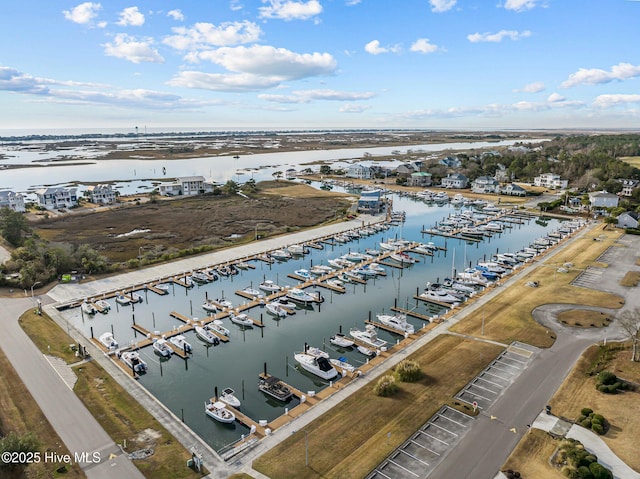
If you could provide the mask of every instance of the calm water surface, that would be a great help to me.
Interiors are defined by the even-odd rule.
[[[296,281],[286,276],[296,269],[322,263],[352,250],[362,251],[366,248],[378,248],[379,242],[394,237],[435,242],[448,248],[433,257],[420,257],[420,262],[402,270],[387,267],[387,276],[371,280],[366,285],[348,285],[346,294],[342,295],[321,289],[326,301],[312,310],[298,310],[295,315],[276,321],[259,307],[246,311],[251,317],[264,320],[265,327],[245,330],[225,319],[225,326],[231,330],[231,342],[208,348],[191,331],[186,337],[196,350],[193,357],[185,361],[176,356],[162,362],[149,346],[140,352],[149,365],[149,372],[140,378],[140,383],[217,450],[248,433],[248,429],[238,424],[222,425],[207,417],[204,412],[204,402],[214,394],[214,388],[233,387],[242,402],[242,411],[256,420],[271,420],[284,413],[285,407],[293,408],[297,401],[284,405],[260,393],[257,388],[258,376],[266,364],[269,373],[280,377],[302,391],[318,391],[327,386],[325,382],[297,369],[293,357],[294,353],[302,350],[305,342],[325,349],[334,357],[344,356],[353,364],[361,364],[365,358],[357,352],[340,350],[329,343],[329,337],[341,329],[347,334],[351,327],[363,328],[368,315],[388,311],[396,299],[399,305],[430,315],[442,312],[438,307],[415,303],[412,298],[418,288],[423,289],[426,282],[450,276],[453,269],[459,270],[498,251],[516,251],[559,226],[557,219],[541,224],[531,221],[514,227],[481,243],[470,243],[421,234],[422,225],[430,226],[456,210],[450,206],[431,206],[405,198],[394,197],[394,208],[407,210],[407,222],[382,233],[338,246],[315,250],[303,258],[272,265],[255,262],[255,270],[247,270],[232,278],[224,279],[188,290],[179,286],[172,286],[168,295],[162,297],[150,292],[144,295],[145,301],[134,307],[117,307],[112,299],[112,312],[92,318],[83,318],[78,308],[64,312],[66,318],[87,335],[93,334],[97,337],[112,328],[121,346],[140,340],[131,328],[134,314],[136,323],[152,331],[167,331],[182,324],[168,315],[173,310],[190,317],[203,318],[206,314],[201,307],[206,295],[212,299],[225,296],[237,305],[247,301],[233,292],[249,286],[256,287],[264,278],[271,279],[282,285],[295,285]],[[380,330],[380,337],[394,344],[400,337]],[[407,318],[418,329],[424,326],[422,320]]]

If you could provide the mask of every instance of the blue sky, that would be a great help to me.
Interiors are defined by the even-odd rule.
[[[240,0],[92,1],[29,0],[5,4],[0,22],[0,129],[117,128],[130,132],[134,127],[223,129],[354,128],[450,128],[455,129],[638,128],[640,118],[640,0]]]

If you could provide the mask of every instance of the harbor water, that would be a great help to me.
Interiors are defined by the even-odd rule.
[[[303,350],[305,343],[324,349],[334,358],[344,357],[356,367],[367,359],[355,350],[343,350],[329,343],[329,337],[341,330],[348,335],[350,328],[364,329],[364,321],[370,316],[389,311],[394,304],[430,316],[441,314],[444,308],[415,301],[414,294],[423,291],[426,283],[441,280],[498,252],[514,252],[529,245],[532,241],[558,228],[560,221],[528,219],[480,242],[471,242],[420,233],[424,226],[429,228],[457,210],[451,205],[436,206],[394,195],[394,209],[407,211],[406,221],[385,231],[342,244],[324,245],[324,250],[310,249],[310,253],[302,257],[271,264],[252,260],[253,269],[240,270],[239,274],[188,289],[172,282],[168,295],[161,296],[149,291],[140,291],[144,301],[133,306],[120,306],[111,298],[112,309],[107,314],[85,315],[77,308],[63,311],[64,318],[90,338],[111,330],[121,347],[132,345],[144,338],[131,327],[134,322],[152,332],[167,332],[183,324],[169,315],[174,311],[190,318],[204,318],[207,313],[201,307],[205,299],[227,298],[237,306],[249,301],[234,293],[247,287],[256,288],[266,278],[284,286],[294,286],[298,281],[287,276],[300,268],[309,269],[351,251],[363,252],[367,248],[379,249],[379,242],[395,238],[426,242],[432,241],[443,249],[432,256],[412,254],[419,262],[403,269],[386,267],[386,276],[369,279],[366,284],[347,284],[345,295],[322,288],[316,288],[325,298],[324,302],[308,309],[297,309],[295,314],[276,321],[260,305],[245,312],[251,317],[264,322],[264,327],[243,328],[224,319],[225,326],[230,330],[230,342],[208,347],[191,332],[185,334],[195,350],[191,358],[184,360],[175,355],[168,359],[161,359],[150,346],[139,352],[150,368],[138,382],[215,449],[220,450],[250,431],[240,424],[220,424],[204,414],[204,403],[214,395],[214,389],[233,388],[242,402],[241,411],[255,420],[272,420],[295,406],[298,400],[283,404],[263,394],[257,389],[258,376],[264,369],[304,392],[319,391],[329,384],[295,366],[294,354]],[[380,329],[378,336],[393,345],[403,337]],[[424,320],[407,317],[417,330],[424,326]]]

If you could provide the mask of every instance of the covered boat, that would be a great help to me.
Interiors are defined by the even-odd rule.
[[[338,371],[334,368],[326,357],[321,356],[317,357],[306,353],[296,353],[294,356],[295,360],[299,363],[302,368],[311,373],[325,380],[330,380],[338,376]]]
[[[400,333],[405,334],[403,333],[413,334],[415,333],[415,329],[413,325],[407,322],[405,315],[396,315],[378,314],[376,317],[379,322],[392,329]]]
[[[381,348],[386,347],[387,343],[386,341],[378,338],[374,325],[367,324],[364,331],[354,328],[350,329],[350,336],[366,345],[377,349]]]
[[[237,409],[241,407],[241,403],[239,399],[235,395],[235,391],[231,388],[224,388],[218,399],[232,407]]]
[[[236,420],[235,414],[231,411],[227,409],[225,403],[218,401],[212,402],[210,401],[205,403],[205,413],[212,418],[220,422],[225,423],[232,423]]]
[[[290,399],[293,394],[289,387],[278,378],[274,376],[266,378],[261,377],[258,386],[259,390],[268,395],[280,401],[286,401]]]
[[[120,358],[122,362],[135,372],[140,374],[146,372],[148,368],[147,363],[143,360],[141,358],[138,351],[125,351],[120,354]]]
[[[336,334],[330,337],[330,343],[337,346],[345,348],[354,346],[354,342],[346,337],[344,334],[340,333],[336,333]]]

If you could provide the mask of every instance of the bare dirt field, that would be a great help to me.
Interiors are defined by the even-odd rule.
[[[38,234],[52,242],[69,242],[77,245],[87,244],[98,250],[111,261],[125,261],[140,256],[152,259],[164,254],[206,245],[220,247],[254,239],[256,234],[264,237],[297,230],[340,218],[352,204],[347,195],[322,191],[303,185],[280,181],[259,183],[258,191],[250,194],[248,198],[237,195],[201,196],[156,201],[138,205],[130,203],[123,207],[98,212],[69,214],[59,217],[42,220],[32,225]],[[135,229],[142,232],[131,234]]]

